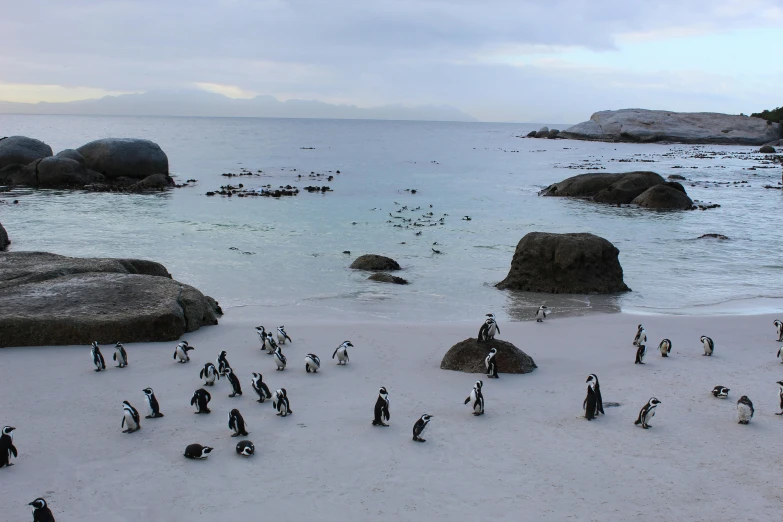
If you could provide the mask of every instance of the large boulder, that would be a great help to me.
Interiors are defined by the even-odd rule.
[[[83,164],[75,160],[56,156],[52,156],[32,163],[24,168],[35,173],[35,186],[42,188],[80,187],[90,183],[103,181],[103,175],[93,171],[87,170]]]
[[[73,149],[64,149],[56,154],[57,158],[58,157],[69,159],[76,161],[84,165],[85,161],[82,155],[77,151]]]
[[[86,168],[102,173],[107,179],[112,180],[122,176],[141,180],[153,174],[169,174],[168,157],[157,144],[149,140],[128,138],[105,138],[88,143],[76,149],[84,157]]]
[[[548,293],[583,294],[604,294],[629,291],[623,280],[623,271],[618,259],[619,251],[609,240],[587,233],[556,234],[552,233],[532,232],[524,236],[519,242],[512,260],[510,270],[506,278],[495,286],[500,289],[506,289]]]
[[[6,251],[11,242],[8,236],[7,232],[0,222],[0,251]]]
[[[39,345],[87,344],[95,340],[100,343],[172,341],[203,326],[216,324],[220,310],[216,302],[192,287],[173,280],[165,267],[155,262],[129,259],[73,258],[39,252],[11,252],[0,254],[0,347]]]
[[[538,138],[548,138],[550,134],[549,128],[547,126],[543,126],[538,132],[537,130],[535,137]]]
[[[773,146],[769,145],[765,145],[761,147],[760,146],[759,152],[762,153],[768,154],[769,153],[776,153],[776,149]]]
[[[574,176],[549,186],[539,193],[543,196],[570,197],[589,199],[597,202],[613,204],[629,204],[639,195],[651,187],[666,182],[658,173],[646,171],[635,171],[626,173],[591,173]]]
[[[441,369],[460,371],[470,373],[486,373],[485,359],[491,348],[497,348],[496,360],[498,373],[511,373],[522,374],[531,372],[538,367],[532,358],[516,347],[511,343],[496,339],[485,342],[480,342],[475,338],[469,338],[452,346],[444,356],[440,365]]]
[[[50,156],[52,156],[52,150],[50,146],[39,140],[22,136],[12,136],[10,137],[0,138],[0,169],[10,165],[26,165],[36,160]]]
[[[350,268],[354,269],[374,271],[389,271],[400,270],[400,265],[394,260],[388,257],[372,254],[367,254],[359,257],[350,265]]]
[[[378,272],[369,276],[368,280],[379,282],[390,283],[402,285],[406,285],[410,283],[406,279],[383,272]]]
[[[760,145],[779,138],[781,131],[781,124],[768,122],[764,119],[744,116],[713,113],[681,113],[668,111],[635,109],[625,109],[614,111],[602,111],[594,113],[589,120],[571,127],[560,133],[560,137],[585,140],[620,142],[652,142],[663,141],[685,143],[707,143]]]
[[[634,199],[631,203],[645,208],[656,209],[690,210],[693,206],[693,201],[686,194],[681,184],[674,182],[669,182],[651,187]]]

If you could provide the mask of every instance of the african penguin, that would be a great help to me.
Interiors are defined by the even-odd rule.
[[[51,511],[46,502],[43,498],[38,498],[33,501],[28,504],[28,505],[32,506],[33,522],[56,522]]]
[[[751,401],[748,397],[743,395],[737,402],[738,420],[738,424],[748,424],[753,416],[754,414],[754,409],[753,405]]]
[[[190,459],[206,459],[214,448],[206,446],[203,446],[199,444],[191,444],[186,447],[185,451],[184,456]]]
[[[127,429],[122,431],[124,433],[131,433],[140,429],[140,416],[137,410],[127,401],[123,401],[123,420],[122,418],[121,428],[127,424]]]
[[[709,337],[702,335],[700,339],[703,345],[704,351],[704,356],[711,356],[714,351],[714,344],[713,340]]]
[[[222,350],[216,360],[218,374],[221,376],[225,376],[226,372],[226,369],[231,367],[227,359],[227,352]]]
[[[583,402],[583,409],[585,412],[585,417],[589,422],[596,417],[597,407],[597,401],[594,387],[595,384],[590,377],[588,377],[587,386],[586,388],[587,394]]]
[[[547,316],[549,312],[548,308],[544,305],[541,305],[537,311],[535,317],[537,322],[542,323]]]
[[[271,398],[272,395],[267,385],[263,382],[261,374],[253,372],[252,381],[252,387],[259,397],[258,402],[263,403],[267,399]]]
[[[776,357],[781,361],[779,362],[783,363],[783,346],[781,346],[777,352]]]
[[[643,325],[639,324],[638,327],[637,332],[635,336],[633,341],[633,345],[636,346],[646,343],[647,338],[646,337],[646,332]]]
[[[658,348],[660,352],[662,357],[668,357],[669,353],[671,353],[672,344],[670,340],[668,339],[663,339],[660,343]]]
[[[277,367],[277,371],[283,371],[285,368],[287,363],[287,359],[282,353],[279,346],[275,348],[274,356]]]
[[[246,457],[252,456],[254,453],[254,444],[248,440],[244,440],[237,443],[236,448],[236,452],[240,455]]]
[[[649,421],[654,417],[656,408],[661,403],[657,398],[653,397],[642,407],[639,413],[638,419],[633,423],[637,425],[641,424],[642,428],[646,429],[650,428]]]
[[[726,387],[718,385],[713,388],[712,393],[716,398],[727,398],[729,393],[730,389]]]
[[[115,346],[115,351],[113,356],[113,360],[117,362],[119,368],[123,368],[128,365],[128,361],[127,352],[121,342],[117,342]]]
[[[779,342],[783,342],[783,322],[780,320],[776,319],[773,323],[776,328],[777,337],[777,341]]]
[[[238,409],[234,408],[228,415],[228,427],[234,431],[232,438],[240,435],[244,436],[248,436],[244,419]]]
[[[270,332],[267,333],[266,343],[267,353],[269,354],[273,354],[277,350],[278,346],[273,337],[273,334]]]
[[[485,365],[487,372],[487,377],[492,378],[498,378],[496,363],[496,359],[497,349],[492,347],[489,353],[485,359]]]
[[[143,390],[147,404],[149,415],[144,417],[148,419],[155,418],[159,418],[164,416],[160,411],[158,402],[156,398],[152,389],[148,387]]]
[[[604,412],[601,391],[599,382],[596,374],[590,374],[587,379],[585,383],[591,383],[595,394],[596,400],[595,416],[597,417],[599,413],[601,414],[605,414]],[[583,406],[584,409],[584,403]]]
[[[314,372],[312,373],[317,373],[317,371],[320,367],[320,359],[315,355],[310,353],[305,356],[306,370],[307,373]]]
[[[354,347],[350,341],[346,341],[339,345],[336,349],[333,354],[332,359],[336,356],[338,360],[338,365],[345,365],[349,360],[347,349],[347,347]]]
[[[194,392],[191,401],[191,405],[196,405],[196,414],[210,413],[210,409],[208,408],[208,404],[211,399],[211,395],[205,389],[201,388]]]
[[[288,341],[289,343],[293,341],[291,339],[285,331],[283,326],[279,326],[277,329],[277,338],[279,345],[283,345]]]
[[[776,415],[783,415],[783,381],[778,381],[777,383],[779,386],[779,403],[781,411],[780,413],[776,413]]]
[[[646,354],[646,346],[643,344],[638,344],[638,348],[636,354],[635,360],[635,364],[644,364],[643,360]]]
[[[190,346],[187,341],[183,341],[177,344],[173,357],[176,361],[178,358],[180,363],[184,363],[189,362],[190,359],[187,352],[194,349],[194,347]]]
[[[480,415],[484,414],[484,400],[482,392],[483,381],[477,380],[475,384],[468,397],[465,399],[464,404],[472,403],[473,407],[473,415]]]
[[[274,394],[273,399],[273,406],[278,412],[276,415],[284,417],[292,413],[290,408],[290,404],[285,387],[277,390]]]
[[[257,332],[261,346],[261,350],[266,349],[266,339],[267,337],[265,329],[263,326],[257,326],[255,328]]]
[[[493,339],[497,332],[499,334],[499,328],[496,322],[495,314],[489,313],[491,314],[486,314],[487,318],[484,323],[481,327],[478,336],[478,342],[484,342]]]
[[[389,408],[390,401],[389,400],[387,391],[385,387],[381,387],[379,390],[379,394],[374,409],[374,420],[372,421],[372,425],[377,426],[389,426],[384,421],[389,421],[390,417]]]
[[[419,442],[426,442],[426,439],[421,438],[421,436],[425,430],[433,415],[427,414],[423,414],[416,422],[413,427],[413,440]]]
[[[215,366],[215,365],[208,361],[200,372],[200,378],[205,379],[205,386],[213,386],[216,379],[220,379],[220,375]]]
[[[232,393],[228,396],[233,398],[237,395],[242,395],[241,385],[239,379],[233,371],[231,367],[226,367],[224,370],[224,375],[229,381],[232,387]]]
[[[17,459],[18,455],[17,450],[13,443],[13,431],[17,428],[10,426],[3,426],[2,433],[0,436],[0,468],[14,465],[10,461],[12,456]]]
[[[96,367],[95,372],[99,372],[106,369],[104,358],[101,352],[97,341],[94,341],[91,346],[91,352],[93,363]]]

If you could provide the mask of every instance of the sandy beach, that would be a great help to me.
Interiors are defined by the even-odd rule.
[[[440,358],[452,344],[477,333],[479,323],[398,324],[394,323],[293,321],[267,314],[262,323],[269,327],[284,323],[294,342],[283,349],[290,362],[285,372],[276,372],[272,357],[260,351],[249,309],[186,337],[196,348],[188,365],[172,360],[174,343],[128,344],[129,368],[113,368],[112,349],[106,345],[107,372],[94,373],[87,346],[3,349],[1,423],[16,426],[15,444],[20,454],[13,467],[0,470],[4,499],[0,511],[3,521],[29,518],[28,501],[45,496],[58,521],[168,520],[183,521],[246,518],[296,520],[458,520],[477,519],[528,520],[771,520],[778,516],[783,495],[778,484],[777,447],[783,418],[778,417],[777,386],[783,371],[777,359],[773,316],[672,317],[613,314],[502,324],[500,338],[512,342],[532,356],[540,368],[528,375],[501,375],[499,380],[439,369]],[[193,391],[202,386],[198,370],[222,350],[240,377],[245,395],[231,399],[229,385],[223,379],[212,388],[211,415],[195,415],[189,403]],[[128,435],[121,433],[121,402],[126,399],[146,415],[142,388],[153,387],[165,418],[141,421],[142,430]],[[253,371],[262,373],[270,388],[286,387],[294,415],[277,418],[270,403],[258,404],[249,382]],[[621,403],[590,423],[580,413],[588,373],[599,375],[604,401]],[[237,456],[226,420],[231,408],[241,409],[257,451],[251,459]],[[391,402],[391,427],[370,426],[378,387],[387,387]],[[463,401],[477,378],[485,381],[486,416],[474,417]],[[649,351],[645,366],[634,365],[633,335],[639,321],[647,327]],[[633,425],[640,407],[653,395],[662,401],[648,431]],[[748,426],[737,425],[736,400],[743,394],[753,399],[757,414]],[[411,426],[422,413],[434,414],[423,445],[411,441]],[[190,461],[182,456],[185,446],[194,442],[215,447],[208,461]],[[335,347],[348,338],[355,344],[345,368],[330,359]],[[304,373],[304,354],[317,353],[324,364],[317,375]],[[699,337],[705,333],[716,341],[715,356],[703,358]],[[664,336],[673,341],[673,355],[663,360],[655,348]],[[709,392],[718,383],[731,389],[728,400],[715,399]]]

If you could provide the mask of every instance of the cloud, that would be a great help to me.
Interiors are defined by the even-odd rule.
[[[34,84],[20,84],[0,82],[0,100],[6,101],[26,103],[34,103],[43,100],[50,102],[64,102],[94,98],[112,95],[129,94],[133,91],[112,91],[98,88],[78,86],[72,87],[64,87],[60,85]]]

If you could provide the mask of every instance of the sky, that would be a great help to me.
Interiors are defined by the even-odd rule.
[[[681,111],[747,113],[783,105],[783,70],[779,59],[783,43],[783,0],[168,0],[0,0],[0,101],[59,102],[158,90],[201,89],[240,99],[269,94],[281,100],[304,99],[369,107],[389,104],[454,106],[484,121],[551,122],[574,123],[588,119],[594,111],[635,107]]]

